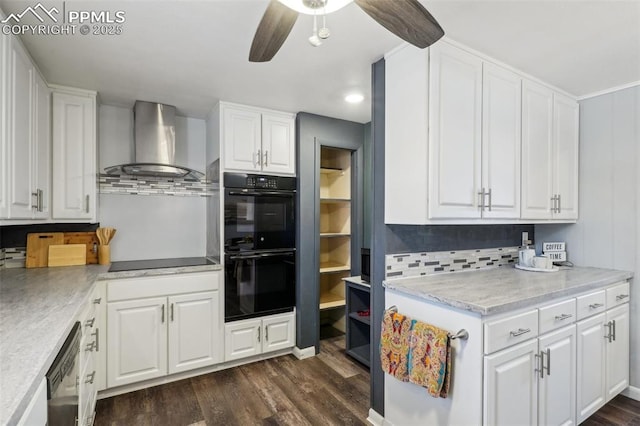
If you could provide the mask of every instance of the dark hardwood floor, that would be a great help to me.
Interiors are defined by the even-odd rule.
[[[299,360],[290,355],[259,362],[101,400],[97,403],[95,425],[203,426],[212,425],[366,425],[369,407],[369,371],[344,354],[344,337],[321,340],[321,353],[315,357]]]
[[[367,420],[369,405],[369,371],[344,354],[344,336],[321,340],[321,352],[318,356],[299,361],[292,356],[280,357],[101,400],[97,404],[95,425],[157,426],[264,425],[368,425]],[[619,395],[582,424],[586,426],[640,426],[640,402]]]

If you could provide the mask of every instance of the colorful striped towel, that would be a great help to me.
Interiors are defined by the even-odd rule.
[[[412,320],[406,316],[390,311],[385,311],[382,325],[380,351],[382,370],[391,375],[397,379],[405,382],[409,381],[408,372],[408,361],[411,329],[412,325]]]
[[[449,335],[447,331],[425,323],[414,321],[411,333],[409,355],[409,382],[425,387],[431,396],[446,398],[449,391],[451,363],[451,351]]]

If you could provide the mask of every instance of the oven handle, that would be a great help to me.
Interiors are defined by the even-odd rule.
[[[287,198],[293,198],[295,195],[295,191],[277,192],[272,191],[266,192],[253,192],[229,191],[228,195],[235,196],[271,196]]]
[[[280,257],[291,256],[295,253],[293,252],[280,252],[276,253],[268,253],[258,254],[246,256],[232,256],[228,259],[233,260],[244,260],[255,259],[271,257]]]

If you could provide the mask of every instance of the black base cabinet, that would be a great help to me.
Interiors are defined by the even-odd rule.
[[[359,276],[358,276],[345,278],[346,286],[346,309],[347,313],[346,328],[346,353],[369,368],[370,364],[370,284],[363,282]]]

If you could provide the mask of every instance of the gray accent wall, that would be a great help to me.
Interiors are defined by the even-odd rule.
[[[635,276],[631,284],[631,301],[630,384],[638,390],[640,386],[640,290],[638,276],[640,271],[640,85],[580,101],[579,204],[579,221],[574,225],[536,225],[537,245],[551,241],[566,241],[567,259],[579,266],[589,266],[634,271]]]
[[[363,223],[362,216],[364,148],[365,127],[363,124],[302,112],[297,114],[296,125],[298,185],[297,189],[298,195],[296,236],[297,248],[296,279],[296,299],[297,313],[296,346],[301,349],[313,346],[319,351],[319,257],[319,185],[320,145],[348,149],[354,151],[352,158],[352,176],[357,178],[352,180],[352,275],[359,275],[359,249],[362,245]]]

